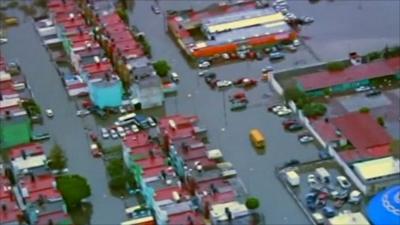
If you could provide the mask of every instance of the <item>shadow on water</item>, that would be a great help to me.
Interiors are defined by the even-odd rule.
[[[93,212],[93,207],[91,203],[82,203],[81,207],[75,208],[70,210],[69,213],[72,219],[74,224],[79,225],[86,225],[90,224],[91,219]]]
[[[257,147],[251,142],[249,142],[254,151],[257,155],[265,155],[266,153],[267,146],[261,147]]]

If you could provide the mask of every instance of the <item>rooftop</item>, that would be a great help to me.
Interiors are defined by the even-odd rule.
[[[343,160],[347,163],[353,163],[363,161],[380,158],[386,157],[391,155],[390,147],[388,146],[381,146],[383,147],[378,147],[367,149],[355,149],[343,151],[341,151],[338,153]]]
[[[0,221],[5,224],[9,223],[14,224],[18,224],[18,219],[21,215],[22,217],[22,212],[19,208],[16,202],[16,201],[13,200],[9,198],[2,198],[4,199],[0,199],[2,206],[3,204],[6,208],[6,211],[0,210]]]
[[[370,225],[370,224],[363,214],[361,212],[357,212],[355,213],[343,213],[336,216],[328,220],[330,222],[327,224],[332,225]]]
[[[41,196],[42,196],[51,201],[53,201],[62,200],[61,195],[56,188],[56,182],[54,176],[50,174],[46,174],[48,175],[34,176],[24,176],[24,177],[20,179],[20,185],[22,192],[23,197],[31,202],[35,202],[41,198]]]
[[[339,129],[343,136],[347,138],[352,144],[356,149],[364,149],[386,145],[390,144],[392,140],[390,136],[386,130],[381,126],[377,122],[372,116],[372,115],[368,113],[352,112],[339,117],[334,118],[330,119],[337,129]]]
[[[186,212],[170,215],[168,216],[168,220],[169,224],[192,225],[190,224],[200,225],[204,225],[206,224],[203,217],[200,213],[197,213],[192,211],[188,211]]]
[[[395,175],[396,174],[400,174],[400,167],[399,160],[392,157],[388,157],[384,158],[378,159],[352,164],[354,168],[361,177],[363,179],[367,181],[368,180],[375,179],[387,176]]]
[[[27,170],[39,167],[44,167],[46,163],[45,163],[47,159],[46,155],[35,155],[37,156],[32,156],[25,159],[24,159],[21,157],[14,159],[12,162],[13,167],[19,170],[24,171],[22,170]]]
[[[20,145],[11,149],[8,154],[10,159],[12,160],[20,157],[24,157],[24,155],[27,157],[35,156],[44,154],[44,151],[42,145],[38,143],[28,143],[30,144]]]
[[[337,130],[333,123],[323,120],[317,120],[312,123],[312,125],[313,127],[323,140],[327,142],[338,141],[342,138],[344,137],[340,135],[338,135]]]
[[[395,57],[390,59],[371,62],[372,63],[363,64],[349,67],[341,71],[325,71],[309,74],[295,78],[299,84],[303,87],[304,90],[308,91],[320,89],[342,84],[345,83],[349,83],[362,80],[376,78],[394,74],[400,70],[400,57]]]

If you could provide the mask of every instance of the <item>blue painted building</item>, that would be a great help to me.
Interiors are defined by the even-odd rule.
[[[114,75],[109,78],[105,78],[100,80],[94,81],[88,81],[89,87],[89,92],[90,98],[94,105],[95,105],[102,109],[106,107],[117,107],[121,106],[122,102],[123,89],[121,80],[116,76]]]
[[[366,210],[369,219],[373,225],[396,225],[400,224],[400,185],[395,185],[385,190],[380,192],[370,201]]]

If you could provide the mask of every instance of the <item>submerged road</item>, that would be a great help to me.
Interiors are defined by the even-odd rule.
[[[76,111],[75,103],[69,99],[54,67],[50,60],[49,55],[42,45],[38,35],[34,30],[31,22],[27,22],[9,30],[8,35],[9,40],[8,44],[1,46],[1,53],[6,56],[7,60],[18,60],[31,88],[32,88],[35,99],[43,109],[50,108],[54,111],[55,117],[52,119],[47,119],[44,115],[44,123],[52,137],[52,142],[58,143],[64,150],[68,158],[68,167],[71,173],[75,173],[87,178],[92,190],[92,196],[90,200],[93,206],[92,224],[115,224],[119,223],[125,219],[123,203],[120,199],[110,196],[107,183],[105,167],[102,160],[93,158],[90,153],[89,148],[89,143],[85,132],[84,127],[95,128],[94,120],[89,116],[83,120],[75,115]],[[53,143],[45,145],[50,147]]]

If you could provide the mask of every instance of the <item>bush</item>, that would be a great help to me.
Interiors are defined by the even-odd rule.
[[[18,7],[19,3],[18,1],[12,1],[8,3],[6,7],[9,8],[14,8]]]
[[[343,70],[347,67],[345,63],[343,62],[338,61],[336,62],[331,62],[326,64],[326,69],[330,71],[339,71]]]
[[[371,110],[367,107],[363,107],[359,109],[359,112],[362,113],[369,113],[370,111]]]
[[[167,61],[163,60],[160,60],[154,63],[154,68],[156,72],[160,77],[164,77],[168,75],[168,74],[171,69],[171,68]]]
[[[305,116],[310,117],[319,117],[325,115],[325,114],[327,110],[325,106],[326,105],[324,105],[320,103],[309,103],[303,107],[303,112]]]
[[[245,204],[248,209],[255,209],[259,208],[260,204],[258,199],[255,197],[250,197],[246,200]]]
[[[368,61],[371,61],[381,58],[382,56],[381,52],[372,52],[368,54],[367,55]]]
[[[385,126],[385,122],[383,117],[379,117],[377,118],[377,122],[380,126],[384,127]]]
[[[57,178],[57,188],[60,192],[68,208],[69,209],[74,208],[80,205],[82,200],[85,198],[89,197],[91,194],[91,189],[86,179],[85,178],[78,175],[65,175]]]

